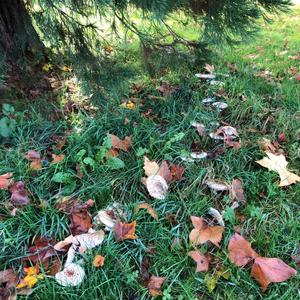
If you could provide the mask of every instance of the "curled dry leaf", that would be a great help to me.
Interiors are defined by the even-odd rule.
[[[150,296],[155,297],[163,294],[162,290],[161,292],[161,287],[165,281],[166,278],[164,277],[160,277],[152,275],[148,283],[148,289]]]
[[[0,189],[8,189],[9,186],[13,183],[13,179],[12,178],[13,174],[11,173],[5,173],[7,174],[0,175]]]
[[[20,181],[18,181],[11,186],[9,190],[11,193],[11,201],[13,205],[21,206],[25,206],[29,204],[30,202],[29,198],[28,197],[29,192],[25,189],[25,185],[24,182]]]
[[[168,185],[166,181],[162,176],[158,175],[152,175],[146,179],[146,186],[150,196],[156,199],[161,199],[159,200],[165,199],[168,189]]]
[[[235,200],[241,203],[245,203],[246,202],[246,198],[244,192],[241,180],[237,179],[234,179],[231,185],[230,196],[232,200]]]
[[[31,170],[41,170],[42,168],[42,162],[41,158],[40,153],[34,150],[30,150],[25,157],[31,162],[30,167]]]
[[[124,150],[122,151],[128,152],[132,145],[132,140],[130,136],[125,137],[125,138],[126,139],[122,140],[115,135],[111,134],[108,135],[111,139],[112,148],[119,150]]]
[[[228,245],[229,258],[231,262],[240,267],[242,267],[253,261],[253,260],[259,256],[252,248],[250,243],[240,235],[236,233],[231,238]]]
[[[158,216],[156,211],[155,210],[150,204],[146,203],[141,203],[136,206],[135,210],[136,214],[140,209],[146,209],[149,214],[155,219],[158,220]]]
[[[190,251],[188,254],[196,263],[197,264],[195,273],[200,272],[204,272],[208,271],[209,267],[209,259],[205,256],[199,251]]]
[[[224,232],[224,227],[222,226],[208,226],[206,222],[203,218],[192,216],[191,218],[194,228],[190,233],[189,237],[190,241],[193,245],[201,245],[209,241],[216,246],[219,247],[219,244],[222,238],[223,230]]]
[[[60,272],[55,275],[55,278],[58,283],[63,286],[77,286],[82,283],[83,280],[85,276],[85,272],[83,268],[79,265],[74,263],[71,263],[66,266],[63,271]]]
[[[132,240],[137,238],[135,235],[135,231],[136,221],[134,221],[128,224],[124,223],[123,223],[118,220],[115,225],[114,227],[114,231],[116,238],[117,241],[122,241],[127,239],[131,239]]]
[[[281,187],[288,186],[295,183],[300,181],[300,177],[293,173],[288,170],[287,167],[288,163],[284,155],[274,155],[274,154],[270,152],[266,152],[266,153],[268,157],[265,157],[261,160],[255,162],[257,163],[271,171],[274,171],[278,173],[280,177],[280,182],[279,186]]]
[[[205,182],[210,189],[214,192],[224,192],[229,190],[229,186],[224,182],[219,180],[208,180]]]
[[[149,177],[157,174],[160,168],[158,164],[154,161],[150,161],[145,155],[144,158],[144,168],[143,166],[146,176]]]
[[[93,266],[96,267],[102,267],[104,265],[105,257],[104,257],[100,255],[96,255],[94,258],[93,262]]]
[[[270,283],[275,283],[282,282],[287,280],[292,276],[296,275],[297,271],[286,264],[280,259],[274,258],[259,257],[256,258],[251,270],[251,276],[255,278],[261,286],[262,290],[265,291]]]

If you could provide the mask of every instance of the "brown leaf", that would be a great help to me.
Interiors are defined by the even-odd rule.
[[[93,262],[93,266],[96,267],[102,267],[104,265],[105,257],[104,257],[100,255],[96,255],[94,258]]]
[[[15,289],[16,284],[17,286],[18,280],[18,275],[11,269],[5,269],[7,270],[0,271],[0,299],[3,300],[16,300]]]
[[[189,237],[190,241],[193,245],[201,245],[209,241],[216,246],[219,247],[219,244],[222,238],[223,230],[224,232],[224,227],[220,226],[208,226],[204,219],[198,217],[192,216],[191,218],[194,228],[190,233]]]
[[[144,168],[143,166],[146,176],[148,177],[154,175],[156,175],[158,172],[160,168],[158,164],[154,161],[150,161],[145,155],[144,158]]]
[[[60,162],[64,160],[65,156],[64,154],[59,155],[53,154],[52,153],[52,157],[53,161],[52,159],[51,164],[55,164]]]
[[[39,152],[38,152],[34,150],[30,150],[25,157],[30,161],[31,161],[30,168],[32,170],[41,170],[42,168],[42,160]]]
[[[245,203],[246,199],[243,188],[241,180],[237,179],[234,179],[232,182],[231,187],[231,191],[230,195],[232,200],[236,200],[241,203]]]
[[[280,150],[280,144],[277,142],[275,142],[265,138],[261,139],[263,140],[258,141],[258,145],[260,146],[260,149],[266,152],[270,152],[277,155],[282,154],[284,154],[284,152],[281,148]]]
[[[66,142],[66,136],[62,136],[54,135],[51,137],[51,140],[55,143],[57,144],[55,145],[57,150],[62,150],[62,149],[64,146]]]
[[[132,145],[132,142],[131,137],[127,136],[124,140],[122,140],[115,135],[109,134],[108,136],[111,138],[112,148],[125,151],[126,152],[128,152]]]
[[[0,189],[8,189],[9,186],[13,183],[13,179],[11,177],[14,175],[11,173],[5,173],[7,174],[0,175]]]
[[[265,157],[261,160],[255,162],[266,168],[279,174],[281,180],[279,186],[281,187],[288,186],[295,183],[300,181],[300,177],[293,173],[289,171],[288,172],[287,166],[288,164],[284,155],[274,155],[273,153],[267,152],[266,153],[268,157]]]
[[[162,290],[161,292],[161,287],[163,284],[166,278],[164,277],[160,277],[152,275],[149,281],[148,285],[148,289],[150,296],[155,297],[163,294]]]
[[[231,237],[231,238],[228,245],[229,258],[231,262],[241,267],[246,265],[252,261],[257,257],[259,256],[252,248],[250,243],[240,235],[236,233]]]
[[[132,240],[137,238],[135,235],[135,231],[136,221],[134,221],[128,224],[124,223],[123,223],[118,220],[115,225],[114,227],[114,231],[116,238],[117,241],[122,241],[128,239],[132,239]]]
[[[297,274],[297,271],[286,264],[280,259],[275,258],[257,257],[251,271],[251,276],[255,278],[260,284],[263,291],[265,291],[270,283],[282,282],[287,280],[291,277]]]
[[[197,265],[195,273],[196,272],[204,272],[208,271],[209,267],[209,259],[205,256],[199,251],[191,251],[187,254],[196,262]]]
[[[147,209],[147,211],[154,219],[158,220],[158,216],[156,211],[155,210],[150,204],[146,203],[141,203],[136,206],[135,210],[136,214],[140,209]]]
[[[11,202],[15,205],[21,206],[25,206],[29,204],[30,201],[28,197],[28,192],[25,188],[25,186],[24,182],[20,181],[18,181],[11,186],[9,190],[11,193]]]
[[[173,164],[171,164],[170,169],[170,170],[172,177],[172,181],[179,181],[183,179],[183,175],[185,171],[185,168],[182,166],[177,165]]]
[[[169,167],[168,163],[165,161],[164,161],[161,166],[158,172],[158,175],[162,176],[166,181],[168,183],[172,181],[172,175],[170,170]]]

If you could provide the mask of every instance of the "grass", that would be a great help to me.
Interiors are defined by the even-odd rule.
[[[54,174],[61,172],[69,174],[73,185],[71,194],[85,201],[92,197],[95,201],[94,213],[115,201],[121,203],[127,215],[127,221],[136,220],[138,240],[116,243],[112,234],[108,234],[102,246],[86,253],[83,257],[87,276],[83,284],[76,288],[62,288],[51,277],[38,282],[30,299],[149,299],[147,290],[139,281],[143,257],[147,256],[150,260],[150,274],[167,277],[162,299],[299,299],[299,274],[284,283],[272,284],[264,295],[247,268],[238,268],[231,264],[227,255],[227,245],[236,225],[241,226],[242,232],[262,256],[279,257],[292,266],[297,267],[290,257],[297,251],[300,234],[299,210],[300,188],[299,184],[283,189],[277,186],[278,176],[254,163],[264,155],[256,142],[263,137],[274,139],[283,131],[289,140],[284,145],[290,168],[297,173],[300,168],[299,149],[296,133],[299,128],[300,106],[300,87],[289,72],[290,66],[300,71],[299,60],[289,59],[299,51],[298,34],[300,27],[299,8],[287,16],[281,17],[272,24],[265,25],[257,38],[234,49],[219,49],[214,64],[218,73],[229,73],[228,63],[236,63],[237,72],[221,78],[224,82],[229,108],[221,114],[203,106],[200,100],[216,91],[216,87],[198,82],[194,75],[194,70],[177,64],[176,68],[166,68],[170,71],[153,79],[144,74],[139,64],[140,73],[130,80],[122,95],[117,94],[109,101],[93,96],[99,109],[96,114],[82,110],[55,121],[50,121],[39,113],[38,104],[26,107],[10,140],[12,147],[0,149],[0,174],[13,171],[15,180],[24,180],[31,195],[32,204],[12,218],[5,207],[1,205],[1,213],[6,216],[0,223],[1,243],[0,270],[12,267],[21,273],[22,267],[20,261],[33,237],[44,235],[60,240],[69,235],[68,221],[65,215],[56,211],[54,207],[56,196],[70,195],[70,185],[66,183],[59,184],[53,181]],[[206,286],[204,273],[195,274],[195,264],[186,254],[193,248],[189,245],[188,236],[191,229],[190,215],[203,216],[211,206],[225,211],[230,205],[228,197],[217,198],[209,192],[203,183],[206,176],[230,182],[234,178],[242,179],[247,197],[247,202],[238,212],[246,218],[241,224],[237,217],[226,221],[226,227],[220,249],[203,246],[203,250],[210,251],[231,275],[229,280],[219,279],[214,291],[209,293]],[[152,200],[140,181],[143,174],[143,157],[138,155],[141,147],[147,149],[147,156],[160,162],[166,159],[182,164],[180,157],[182,153],[189,151],[193,141],[198,141],[203,149],[211,149],[219,145],[208,139],[202,144],[195,130],[189,123],[196,120],[214,129],[212,122],[227,122],[239,130],[243,147],[238,151],[233,149],[214,160],[204,160],[193,164],[185,163],[185,180],[171,185],[167,200]],[[120,155],[127,167],[114,172],[105,165],[98,163],[92,168],[85,166],[83,179],[76,178],[76,166],[80,161],[76,155],[81,150],[86,150],[85,157],[95,158],[108,131],[122,138],[130,134],[134,138],[131,152]],[[24,157],[28,150],[37,150],[44,154],[52,144],[51,135],[62,134],[69,128],[74,128],[63,151],[66,159],[58,165],[48,166],[37,172],[30,171],[28,162]],[[175,95],[159,100],[149,99],[148,94],[158,95],[155,89],[161,80],[180,85],[180,89]],[[137,110],[129,110],[119,107],[120,98],[129,98],[128,85],[137,82],[142,87],[137,97]],[[134,208],[137,202],[148,202],[157,210],[159,217],[158,222],[142,211],[134,214]],[[91,264],[96,253],[105,256],[105,266],[96,270]],[[9,192],[0,191],[1,203],[5,204],[9,198]],[[123,59],[129,64],[136,59],[128,53],[123,53]],[[181,239],[181,247],[171,248],[174,237]],[[271,73],[266,78],[256,77],[258,73],[267,70]],[[153,119],[142,117],[151,108]],[[169,221],[167,215],[176,215],[176,224]],[[47,203],[42,207],[35,207],[39,201]],[[63,92],[60,96],[63,104],[65,97]],[[136,56],[138,50],[131,49]],[[213,267],[208,274],[215,272]]]

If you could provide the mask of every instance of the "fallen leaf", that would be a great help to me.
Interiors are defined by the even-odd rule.
[[[13,179],[11,177],[14,175],[11,173],[5,173],[7,174],[0,175],[0,189],[8,189],[9,186],[13,183]]]
[[[297,271],[286,264],[280,259],[274,258],[259,257],[256,258],[251,270],[251,276],[255,278],[260,284],[263,291],[265,291],[270,283],[275,283],[282,282],[287,280],[291,277],[297,274]]]
[[[229,270],[227,270],[222,266],[219,270],[215,272],[212,275],[208,274],[207,273],[204,279],[204,282],[206,285],[209,292],[210,294],[214,290],[217,285],[218,280],[222,277],[227,280],[230,278],[231,274]]]
[[[162,176],[165,180],[168,183],[172,181],[172,175],[170,170],[169,167],[168,163],[165,161],[162,163],[157,175]]]
[[[7,270],[0,271],[0,299],[3,300],[16,300],[15,287],[18,282],[18,277],[16,273],[11,269],[5,269]]]
[[[284,155],[274,155],[273,153],[267,152],[266,153],[268,157],[263,158],[262,160],[257,161],[255,162],[266,168],[279,174],[281,180],[279,186],[281,187],[288,186],[295,183],[300,181],[300,177],[293,173],[287,170],[287,166],[288,164]]]
[[[131,137],[127,136],[124,140],[122,140],[115,135],[109,134],[108,135],[111,139],[112,148],[125,151],[126,152],[128,152],[132,145],[132,142]]]
[[[39,267],[37,266],[31,266],[33,267],[24,268],[24,273],[25,271],[26,275],[20,282],[16,287],[17,289],[28,288],[26,287],[31,288],[37,283],[39,279],[43,279],[45,277],[41,274],[39,274]]]
[[[218,247],[220,247],[219,244],[222,238],[223,230],[224,232],[224,227],[222,226],[208,226],[206,222],[203,218],[192,216],[191,218],[194,228],[190,233],[189,238],[190,242],[194,245],[201,245],[209,241],[213,244]]]
[[[209,267],[209,259],[205,256],[199,251],[191,251],[187,254],[196,262],[197,265],[195,273],[196,272],[204,272],[208,271]]]
[[[135,231],[136,221],[134,221],[128,224],[117,221],[114,227],[114,231],[116,238],[117,241],[122,241],[127,239],[131,239],[132,240],[137,238],[135,235]]]
[[[235,200],[241,203],[245,203],[246,202],[246,198],[244,194],[244,192],[241,180],[237,179],[234,179],[232,182],[231,186],[230,193],[231,200]]]
[[[79,265],[74,263],[70,263],[65,267],[63,271],[57,273],[55,276],[56,281],[61,285],[66,287],[71,286],[77,286],[82,283],[83,280],[85,276],[85,272],[83,268]]]
[[[55,164],[60,162],[64,160],[65,156],[64,154],[59,155],[53,154],[52,153],[52,157],[53,161],[52,159],[51,164]]]
[[[146,209],[149,214],[155,219],[158,220],[158,216],[156,211],[155,210],[150,204],[146,203],[141,203],[136,206],[135,210],[136,214],[140,209]]]
[[[264,152],[269,152],[277,155],[284,154],[284,152],[281,148],[280,150],[280,144],[265,138],[264,138],[259,141],[258,142],[259,145],[261,150],[266,151]]]
[[[229,260],[236,265],[242,267],[253,261],[253,260],[259,256],[259,254],[255,252],[252,248],[250,243],[243,237],[239,234],[235,233],[231,238],[228,245]]]
[[[120,107],[132,110],[135,110],[136,108],[136,104],[132,101],[129,101],[125,102],[121,104],[120,103]]]
[[[149,193],[151,197],[162,200],[165,199],[168,189],[168,184],[167,182],[162,176],[158,175],[151,175],[153,176],[149,176],[146,180],[146,186]]]
[[[41,170],[42,168],[42,160],[39,152],[38,152],[34,150],[30,150],[25,157],[30,161],[31,161],[30,168],[32,170]]]
[[[152,275],[148,283],[148,289],[150,296],[155,297],[163,294],[162,290],[161,292],[161,287],[165,281],[166,278],[164,277],[160,277]]]
[[[235,128],[231,126],[224,126],[217,129],[218,130],[213,133],[210,133],[209,136],[213,139],[220,140],[224,140],[229,138],[233,140],[234,139],[238,138],[239,136],[238,132],[237,132],[236,128]]]
[[[173,164],[170,165],[170,170],[172,178],[172,181],[179,181],[183,179],[184,171],[185,173],[185,168],[182,166],[177,165]]]
[[[104,257],[100,255],[96,255],[94,258],[93,262],[93,266],[96,267],[102,267],[104,265],[105,257]]]
[[[145,155],[144,158],[144,168],[143,166],[146,176],[149,177],[157,174],[160,168],[158,164],[154,161],[150,161]]]
[[[25,206],[29,204],[30,201],[28,197],[29,192],[25,189],[25,185],[24,182],[20,181],[18,181],[11,186],[9,190],[11,193],[11,202],[15,205],[21,206]]]

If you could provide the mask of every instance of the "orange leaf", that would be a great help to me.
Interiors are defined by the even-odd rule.
[[[205,256],[199,251],[191,251],[187,254],[196,262],[197,265],[195,273],[199,272],[208,271],[209,267],[209,259]]]
[[[162,290],[161,292],[161,287],[164,282],[166,278],[164,277],[160,277],[152,275],[148,284],[148,288],[149,294],[153,297],[158,296],[163,294]]]
[[[53,159],[51,163],[51,164],[55,164],[60,162],[64,160],[65,156],[64,154],[59,155],[53,154],[52,155],[52,159]]]
[[[228,245],[229,258],[231,262],[241,267],[246,265],[254,259],[259,256],[252,248],[250,243],[240,235],[236,233],[231,238]]]
[[[251,271],[251,276],[257,280],[261,286],[263,291],[265,291],[270,283],[274,282],[282,282],[297,274],[296,270],[284,263],[281,259],[275,258],[257,257]]]
[[[109,136],[111,139],[112,148],[125,151],[126,153],[131,148],[132,144],[132,142],[131,137],[127,136],[124,140],[122,140],[115,135],[109,134]]]
[[[136,214],[140,209],[147,209],[147,211],[154,219],[158,220],[158,216],[156,211],[155,210],[150,204],[146,203],[141,203],[136,206],[135,210]]]
[[[134,221],[128,224],[124,223],[123,223],[118,220],[115,225],[114,230],[114,231],[116,238],[117,241],[122,241],[128,239],[136,239],[135,232],[136,221]]]
[[[41,170],[42,168],[42,162],[41,158],[40,153],[34,150],[30,150],[25,157],[30,161],[31,161],[30,168],[32,170]]]
[[[7,189],[13,182],[14,181],[10,178],[14,175],[11,173],[5,173],[7,174],[0,175],[0,189]]]
[[[215,245],[215,246],[219,247],[219,244],[222,238],[223,230],[224,232],[224,227],[220,226],[208,226],[203,218],[200,218],[192,216],[191,219],[195,229],[192,230],[189,236],[190,242],[194,245],[201,245],[209,241]]]
[[[104,265],[105,257],[104,257],[100,255],[96,255],[94,258],[93,262],[93,266],[96,267],[102,267]]]

